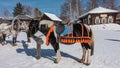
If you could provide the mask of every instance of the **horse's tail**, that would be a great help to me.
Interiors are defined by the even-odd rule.
[[[91,41],[89,44],[91,48],[91,57],[94,53],[94,34],[92,30],[93,29],[90,29],[90,33]]]

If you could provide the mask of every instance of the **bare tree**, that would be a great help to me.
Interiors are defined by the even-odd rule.
[[[38,8],[35,8],[34,11],[34,18],[38,19],[42,13]]]
[[[111,9],[116,9],[117,5],[117,3],[116,5],[117,0],[98,0],[99,3],[97,4],[100,6]]]
[[[32,15],[32,8],[29,6],[25,5],[24,4],[23,9],[24,14],[31,15]]]
[[[64,17],[65,19],[65,16],[67,20],[72,21],[79,17],[79,16],[82,12],[81,7],[81,0],[67,0],[63,5],[61,8],[61,17]]]
[[[88,0],[87,2],[87,6],[85,11],[88,11],[97,7],[98,7],[98,0]]]
[[[7,18],[9,16],[10,12],[9,13],[8,9],[4,9],[4,16]]]
[[[116,7],[116,0],[105,0],[107,1],[106,4],[107,4],[106,7],[111,9],[115,9]]]
[[[61,19],[67,22],[69,21],[69,18],[70,14],[69,16],[70,11],[69,13],[69,7],[68,3],[64,3],[61,7],[61,16],[60,14]]]

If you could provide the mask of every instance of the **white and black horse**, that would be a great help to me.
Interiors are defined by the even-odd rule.
[[[12,26],[7,23],[4,23],[0,24],[0,41],[2,44],[3,45],[7,44],[6,40],[6,36],[9,36],[12,32],[11,33],[11,28]]]
[[[74,23],[73,26],[73,37],[77,37],[75,38],[80,37],[81,37],[82,34],[84,34],[84,36],[88,36],[88,33],[91,41],[87,43],[82,42],[81,44],[83,52],[82,58],[80,59],[80,63],[85,63],[86,59],[86,56],[87,58],[86,66],[87,64],[88,66],[91,62],[91,55],[93,55],[94,47],[94,39],[92,30],[87,27],[85,26],[87,25],[83,25],[85,24],[78,22],[80,23]],[[55,51],[56,55],[56,57],[57,57],[55,62],[58,63],[60,61],[61,57],[59,45],[60,42],[58,38],[60,38],[60,35],[61,33],[64,29],[64,25],[61,23],[57,23],[53,26],[51,26],[55,28],[53,29],[54,28],[50,28],[51,31],[48,31],[48,34],[50,35],[46,35],[47,39],[46,37],[46,44],[48,45],[50,42],[53,47]],[[87,52],[87,56],[86,55]],[[82,30],[83,29],[85,30]]]
[[[82,34],[84,34],[84,36],[88,36],[88,33],[91,41],[87,43],[82,42],[81,44],[83,52],[82,58],[80,59],[80,63],[85,63],[86,59],[86,56],[87,58],[87,62],[86,63],[88,66],[91,62],[91,55],[93,55],[94,49],[94,38],[92,30],[87,27],[85,26],[87,25],[83,25],[85,24],[78,22],[80,23],[74,23],[73,26],[73,36],[76,37],[81,37]],[[54,26],[55,30],[54,28],[52,32],[51,30],[50,34],[49,31],[51,28],[47,31],[47,35],[49,33],[49,36],[46,35],[46,38],[50,38],[45,40],[48,41],[53,47],[55,51],[56,55],[56,57],[57,57],[55,62],[58,63],[60,61],[61,57],[59,45],[60,41],[59,42],[60,35],[63,31],[64,29],[64,25],[61,23],[56,22],[53,26]],[[28,39],[33,36],[34,36],[34,35],[39,29],[39,21],[37,20],[32,20],[29,25],[29,29],[27,34],[28,38]],[[39,56],[40,53],[39,50],[40,52],[40,49],[37,51],[38,58],[40,58],[40,54]],[[41,44],[38,40],[37,42]],[[81,29],[84,28],[84,31]],[[39,48],[41,47],[37,47]],[[87,56],[86,55],[87,52]]]

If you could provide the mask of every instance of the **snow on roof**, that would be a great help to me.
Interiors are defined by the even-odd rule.
[[[48,13],[43,13],[47,16],[52,20],[55,21],[63,21],[61,19],[54,14]]]
[[[110,9],[105,8],[101,7],[96,7],[98,8],[95,8],[84,14],[79,17],[80,18],[89,14],[102,13],[119,13],[119,11]]]
[[[2,17],[0,17],[1,19],[5,19]]]
[[[27,15],[17,15],[17,18],[25,20],[26,19],[31,19],[31,17]]]
[[[88,12],[90,13],[118,13],[118,11],[116,10],[109,9],[101,7],[99,7],[94,9],[90,11]]]
[[[33,17],[29,15],[24,15],[30,18],[34,18]]]

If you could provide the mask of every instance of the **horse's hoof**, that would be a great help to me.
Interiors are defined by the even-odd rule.
[[[42,57],[35,55],[37,56],[35,56],[37,60],[38,60]]]
[[[59,62],[58,61],[54,61],[54,63],[58,64]]]
[[[2,46],[3,46],[8,44],[2,44]]]
[[[13,46],[17,46],[17,44],[13,44]]]
[[[54,63],[58,64],[60,62],[57,60],[55,60]]]
[[[84,60],[82,59],[78,62],[83,63],[84,63]]]
[[[1,45],[4,46],[4,44]]]
[[[89,63],[85,63],[86,66],[89,66],[91,64]]]
[[[57,64],[59,62],[56,60],[53,62]]]

